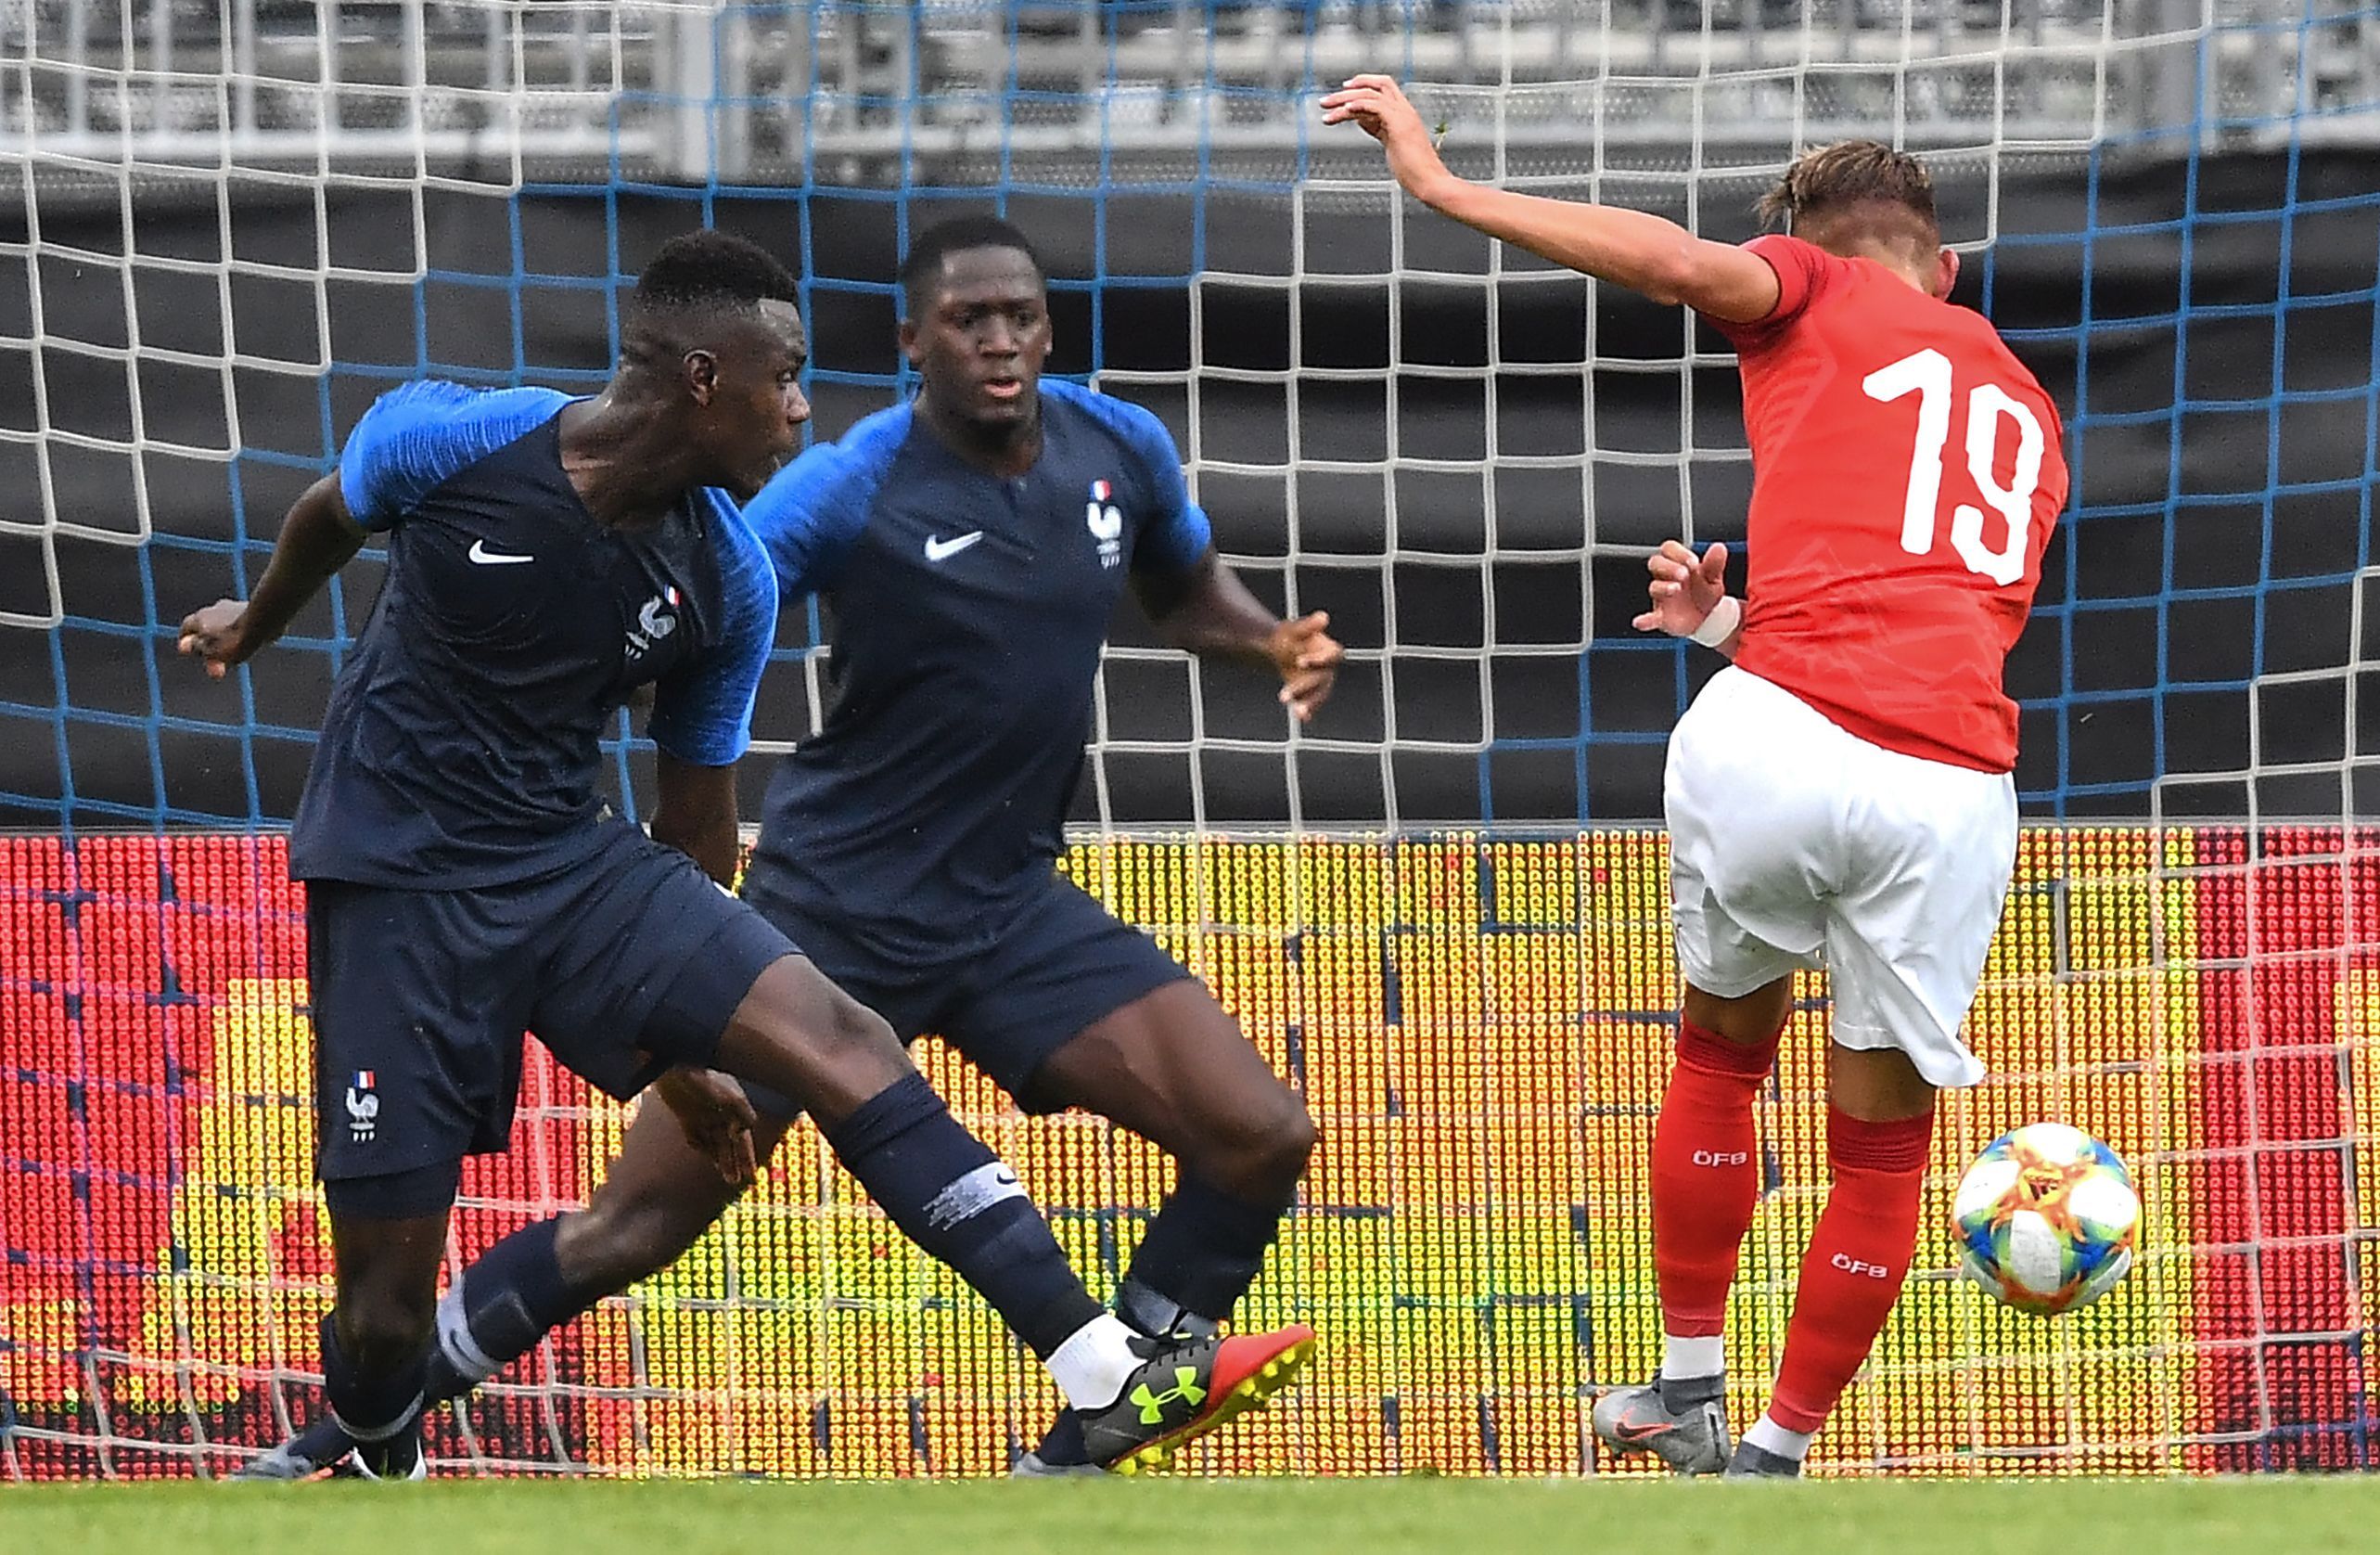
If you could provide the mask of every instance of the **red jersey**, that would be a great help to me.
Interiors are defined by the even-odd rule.
[[[2068,493],[2060,422],[2050,398],[1979,314],[1927,296],[1872,261],[1839,258],[1802,240],[1772,234],[1749,244],[1778,274],[1782,294],[1770,317],[1755,325],[1718,325],[1738,347],[1754,480],[1747,526],[1748,582],[1738,665],[1792,692],[1849,732],[1893,751],[1971,768],[2005,772],[2015,767],[2018,710],[2003,689],[2003,665],[2030,610],[2046,541]]]

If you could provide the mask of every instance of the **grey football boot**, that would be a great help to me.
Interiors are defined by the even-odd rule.
[[[1732,1445],[1725,1411],[1722,1382],[1716,1378],[1671,1384],[1668,1398],[1660,1383],[1607,1390],[1596,1400],[1591,1415],[1594,1433],[1617,1455],[1652,1453],[1678,1475],[1714,1475],[1728,1468]]]

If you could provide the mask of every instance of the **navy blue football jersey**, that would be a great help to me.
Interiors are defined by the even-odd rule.
[[[693,765],[727,765],[748,747],[751,700],[774,637],[776,593],[770,564],[726,493],[693,490],[658,525],[630,533],[598,525],[569,482],[560,459],[558,417],[568,398],[546,389],[481,391],[425,379],[381,396],[352,431],[339,462],[342,495],[356,521],[387,535],[388,572],[377,602],[335,683],[292,830],[292,876],[449,891],[535,878],[579,863],[612,838],[601,820],[599,739],[634,687],[656,686],[648,733],[661,749]]]
[[[755,864],[885,954],[941,956],[989,940],[1048,874],[1092,727],[1094,679],[1117,600],[1130,571],[1179,575],[1195,566],[1209,546],[1209,521],[1187,493],[1172,440],[1157,418],[1141,407],[1055,380],[1042,383],[1043,452],[1027,475],[1004,481],[964,462],[903,405],[866,418],[837,443],[817,445],[775,476],[745,513],[774,563],[783,598],[818,591],[830,610],[829,704],[821,732],[800,745],[772,777]]]

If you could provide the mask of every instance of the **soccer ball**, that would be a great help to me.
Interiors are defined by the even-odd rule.
[[[2105,1294],[2130,1269],[2141,1204],[2122,1160],[2102,1141],[2067,1124],[2045,1123],[2017,1128],[1987,1146],[1960,1181],[1951,1213],[1964,1256],[1963,1273],[1994,1297],[2019,1311],[2046,1316],[2080,1308]]]

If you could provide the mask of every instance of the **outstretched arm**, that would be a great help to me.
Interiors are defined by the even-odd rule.
[[[1392,78],[1359,74],[1322,101],[1325,124],[1353,122],[1381,142],[1398,183],[1425,205],[1495,238],[1516,245],[1551,261],[1668,303],[1681,303],[1721,321],[1747,325],[1767,318],[1780,300],[1780,282],[1765,260],[1740,247],[1703,239],[1664,218],[1631,210],[1523,195],[1469,183],[1446,169],[1420,116]]]
[[[188,615],[181,624],[178,651],[203,660],[208,675],[218,679],[279,637],[301,608],[360,550],[367,533],[348,511],[336,469],[303,492],[286,516],[268,566],[248,601],[223,599]]]
[[[1260,602],[1210,546],[1185,574],[1136,576],[1136,592],[1153,622],[1168,643],[1202,655],[1219,654],[1275,669],[1283,680],[1280,700],[1302,722],[1309,721],[1331,693],[1345,649],[1327,634],[1328,614],[1317,610],[1294,621],[1280,620]]]

